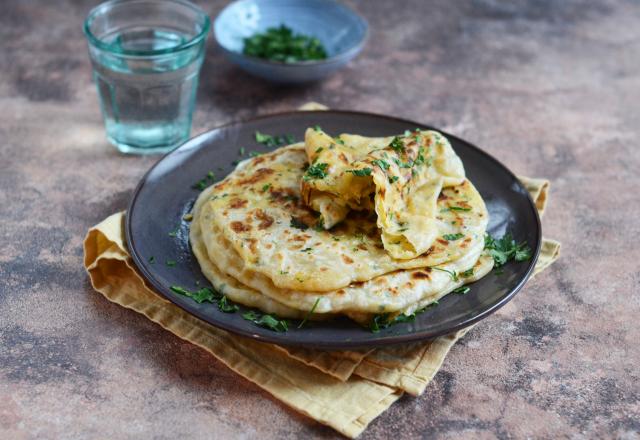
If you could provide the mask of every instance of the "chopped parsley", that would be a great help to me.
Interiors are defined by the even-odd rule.
[[[268,27],[264,32],[260,32],[244,39],[243,54],[278,62],[289,63],[312,60],[321,60],[327,58],[327,52],[323,45],[318,38],[302,34],[295,34],[292,29],[282,23],[279,27]]]
[[[305,223],[300,219],[300,218],[292,216],[290,222],[290,227],[296,228],[302,230],[306,230],[310,227]]]
[[[148,262],[151,264],[155,264],[155,256],[151,256],[150,258],[149,256]]]
[[[181,295],[187,296],[192,299],[198,303],[209,302],[214,302],[222,296],[213,289],[209,287],[202,288],[196,291],[192,292],[182,287],[173,285],[175,286],[170,286],[170,290]]]
[[[450,241],[455,241],[464,237],[464,234],[460,233],[456,233],[454,234],[444,234],[443,237],[445,240]]]
[[[309,253],[313,251],[313,247],[308,247],[300,250],[302,251],[300,252],[305,252]]]
[[[423,147],[420,147],[419,149],[417,158],[414,160],[413,164],[414,166],[418,166],[423,164],[427,162],[425,159],[424,155],[424,151]]]
[[[295,138],[291,135],[284,135],[274,136],[255,131],[255,140],[259,143],[272,148],[278,147],[286,144],[295,142]]]
[[[390,147],[395,151],[399,153],[400,153],[404,152],[405,148],[404,144],[401,138],[397,137],[394,137],[389,146]]]
[[[341,145],[345,145],[345,143],[342,139],[338,138],[336,138],[334,139],[336,143]]]
[[[377,159],[372,161],[372,164],[375,165],[384,170],[388,170],[390,168],[390,164],[384,160],[382,159]]]
[[[206,176],[191,186],[192,189],[200,190],[201,191],[208,187],[215,179],[215,175],[213,171],[209,171]]]
[[[434,302],[408,315],[402,313],[392,318],[390,313],[376,314],[369,324],[369,330],[374,333],[376,333],[383,329],[385,329],[392,325],[403,323],[410,323],[415,321],[416,316],[431,308],[435,307],[439,304],[438,301],[434,301]]]
[[[390,176],[388,180],[390,184],[397,182],[399,180],[399,176],[392,176],[391,178]]]
[[[303,327],[306,323],[315,310],[320,300],[320,298],[318,297],[310,310],[306,315],[303,320],[298,326],[299,329]]]
[[[171,267],[175,267],[177,263],[176,262],[175,260],[166,260],[166,263],[165,261],[166,266]]]
[[[351,173],[357,176],[363,177],[366,176],[370,176],[372,172],[372,169],[367,167],[368,168],[347,170],[345,171]]]
[[[471,208],[469,207],[451,206],[446,209],[447,210],[451,211],[455,211],[466,212],[471,211]]]
[[[219,310],[225,313],[234,313],[239,310],[239,307],[235,304],[234,304],[227,300],[227,297],[223,295],[218,301],[218,306]]]
[[[193,220],[193,214],[191,213],[187,213],[181,218],[185,221],[189,222]]]
[[[250,157],[253,158],[260,156],[262,153],[255,151],[251,151],[249,154]]]
[[[431,269],[440,271],[448,273],[452,280],[456,282],[460,279],[459,278],[457,273],[455,270],[453,271],[437,267],[431,267]]]
[[[464,277],[469,277],[473,276],[474,272],[474,268],[473,267],[461,273],[460,275]]]
[[[322,129],[319,125],[315,125],[313,128],[313,130],[317,132],[321,132],[322,130]]]
[[[205,287],[195,291],[190,291],[182,287],[173,285],[174,286],[170,286],[170,290],[181,295],[189,297],[198,303],[208,302],[213,303],[217,303],[219,310],[225,313],[233,313],[240,309],[236,304],[229,301],[226,296],[222,294],[210,287]]]
[[[321,152],[323,149],[323,147],[318,147],[315,151],[316,154]]]
[[[245,152],[245,148],[244,147],[240,147],[239,151],[239,155],[242,156],[244,156]]]
[[[497,239],[487,233],[485,236],[485,248],[494,260],[496,268],[499,268],[511,260],[518,262],[529,260],[532,255],[532,251],[525,241],[518,244],[513,238],[510,232],[506,234],[501,238]]]
[[[303,176],[303,180],[306,181],[317,179],[322,179],[327,176],[327,172],[328,164],[326,163],[316,163],[309,166],[306,171],[305,175]]]
[[[268,183],[262,186],[262,192],[265,192],[269,190],[271,186],[271,185],[272,184]]]
[[[269,314],[263,314],[259,312],[253,311],[249,311],[241,315],[246,320],[250,321],[259,326],[271,330],[278,332],[284,332],[288,331],[288,321],[285,319],[280,319]]]
[[[452,291],[452,293],[460,294],[463,295],[467,293],[471,290],[468,286],[462,286]]]

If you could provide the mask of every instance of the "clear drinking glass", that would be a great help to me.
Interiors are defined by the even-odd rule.
[[[205,41],[210,27],[209,18],[201,9],[188,1],[178,0],[112,0],[98,6],[91,11],[84,24],[84,31],[89,43],[89,51],[93,67],[93,74],[97,86],[108,139],[122,152],[139,154],[168,152],[189,138],[199,73],[204,56]]]

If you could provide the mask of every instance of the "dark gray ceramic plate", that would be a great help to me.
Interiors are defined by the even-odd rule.
[[[189,224],[181,219],[189,211],[199,191],[192,189],[192,185],[213,169],[218,180],[231,172],[242,148],[247,155],[250,151],[264,152],[271,149],[255,142],[254,135],[256,131],[274,135],[291,134],[300,141],[307,126],[319,125],[329,133],[351,132],[373,136],[391,135],[415,128],[432,128],[419,123],[373,114],[343,111],[320,111],[282,113],[231,124],[215,129],[194,138],[160,160],[142,179],[129,206],[126,222],[126,239],[134,261],[142,274],[161,295],[193,315],[217,327],[258,340],[287,345],[295,345],[329,349],[339,349],[380,346],[428,339],[464,328],[488,316],[511,299],[521,288],[531,274],[539,253],[541,238],[540,221],[533,202],[526,190],[512,173],[497,160],[473,145],[445,133],[464,163],[467,175],[483,196],[490,213],[489,232],[498,237],[510,230],[517,241],[526,241],[534,251],[532,260],[520,263],[508,263],[500,275],[492,273],[470,286],[472,291],[465,295],[447,295],[438,305],[419,315],[413,323],[394,325],[375,334],[346,319],[338,319],[320,323],[310,323],[300,330],[291,324],[289,332],[279,333],[259,327],[241,317],[242,312],[227,314],[219,311],[216,305],[207,303],[199,304],[170,290],[168,286],[177,285],[190,289],[209,285],[189,247],[188,236]],[[173,268],[165,264],[170,260],[177,262]]]

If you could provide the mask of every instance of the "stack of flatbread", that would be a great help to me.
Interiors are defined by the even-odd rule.
[[[194,208],[190,237],[193,250],[204,273],[216,289],[234,301],[281,317],[304,318],[313,310],[312,320],[342,314],[366,325],[375,316],[383,315],[389,319],[421,310],[462,285],[482,278],[493,266],[493,259],[483,253],[488,214],[483,200],[471,182],[466,178],[462,162],[444,136],[438,132],[416,130],[392,137],[376,138],[345,134],[334,137],[315,126],[306,130],[305,140],[241,162],[229,176],[201,193]]]

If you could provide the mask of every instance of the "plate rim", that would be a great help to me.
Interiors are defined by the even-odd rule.
[[[370,112],[336,109],[326,110],[295,110],[258,115],[245,119],[233,120],[207,130],[189,139],[172,151],[159,158],[144,174],[136,186],[125,213],[125,241],[136,268],[143,278],[152,285],[154,292],[192,316],[219,329],[261,342],[283,345],[335,350],[382,347],[431,340],[441,336],[454,333],[471,326],[490,316],[514,298],[531,278],[539,256],[542,244],[542,231],[540,215],[530,194],[515,174],[494,156],[472,143],[433,126],[403,118]],[[335,114],[381,118],[409,125],[419,126],[438,131],[446,137],[459,141],[495,163],[505,171],[524,191],[529,207],[535,218],[535,248],[524,276],[510,292],[486,310],[444,330],[432,332],[426,335],[423,331],[398,335],[394,334],[382,335],[376,339],[365,341],[344,340],[332,342],[314,341],[313,345],[286,338],[287,332],[275,332],[257,327],[254,332],[238,327],[227,327],[211,321],[209,316],[198,311],[189,310],[164,292],[167,287],[159,283],[143,263],[141,256],[137,254],[133,236],[130,212],[132,211],[143,187],[147,183],[149,175],[164,161],[172,155],[179,154],[186,149],[192,148],[196,151],[203,147],[189,147],[201,139],[211,136],[214,132],[270,118],[297,115],[302,114]],[[259,330],[266,330],[262,334],[255,332]]]

